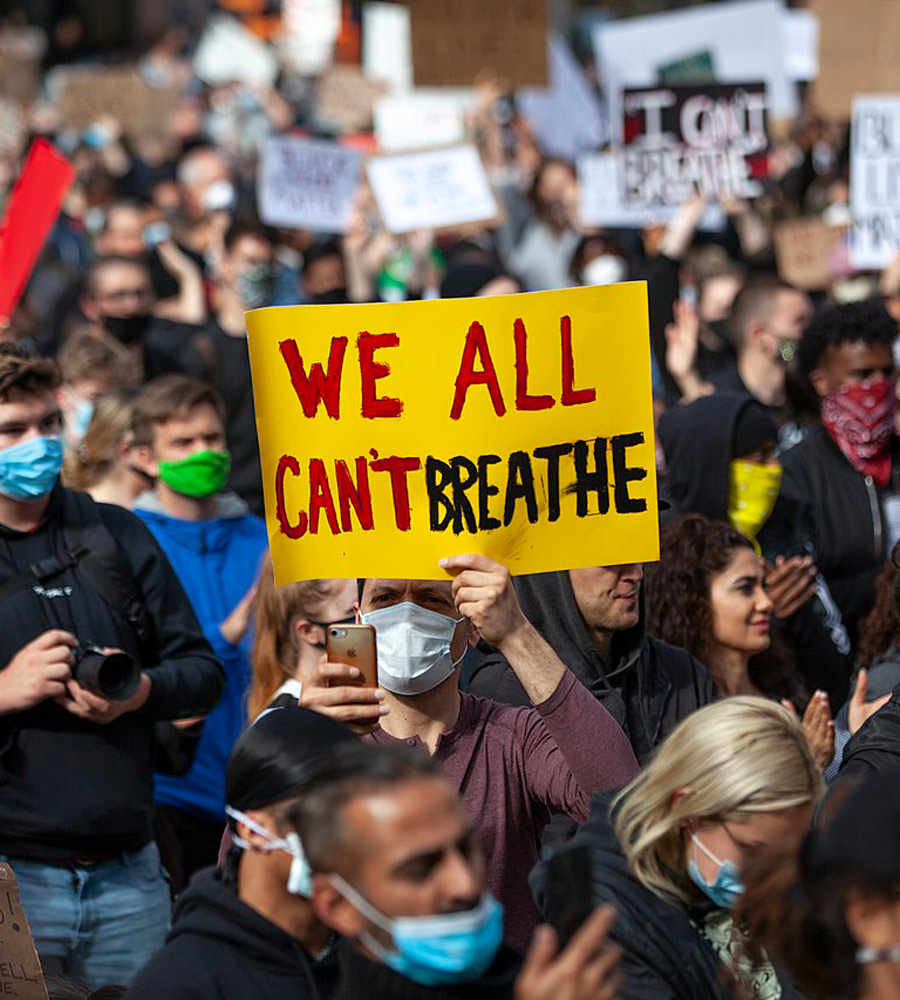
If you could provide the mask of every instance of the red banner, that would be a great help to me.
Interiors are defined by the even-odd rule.
[[[13,314],[46,240],[60,212],[62,201],[75,176],[75,167],[46,140],[38,139],[33,143],[22,171],[9,197],[0,229],[0,325],[5,325]]]

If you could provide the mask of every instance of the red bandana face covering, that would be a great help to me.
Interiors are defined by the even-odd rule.
[[[857,383],[843,386],[824,397],[821,408],[822,423],[843,454],[855,469],[864,475],[871,476],[876,485],[882,489],[889,483],[891,472],[891,438],[897,403],[894,383],[883,379],[868,385]]]

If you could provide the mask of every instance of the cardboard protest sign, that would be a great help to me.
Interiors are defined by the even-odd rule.
[[[194,71],[199,79],[213,87],[239,81],[252,85],[273,84],[278,72],[278,61],[272,49],[243,26],[236,18],[223,14],[213,14],[208,19],[193,58]]]
[[[548,24],[546,0],[504,0],[498,3],[487,0],[415,0],[410,6],[414,83],[419,86],[472,86],[478,76],[485,74],[505,80],[509,86],[546,86],[548,80],[546,42]]]
[[[8,27],[0,31],[0,95],[21,104],[28,104],[38,95],[41,85],[42,60],[47,47],[47,37],[42,29],[35,27]]]
[[[51,72],[50,90],[54,94],[61,121],[68,126],[81,130],[104,116],[111,116],[118,120],[127,135],[135,137],[164,133],[168,127],[168,118],[179,100],[179,88],[161,89],[148,84],[133,65],[110,66],[92,66],[58,67]]]
[[[832,254],[846,231],[846,227],[829,226],[822,218],[812,217],[784,221],[774,227],[773,242],[779,276],[786,282],[798,288],[808,291],[819,291],[827,287],[831,279],[830,266]]]
[[[423,229],[447,229],[473,223],[490,224],[499,220],[500,209],[477,150],[472,144],[380,157],[367,161],[366,170],[372,193],[386,229],[395,235]]]
[[[900,92],[900,61],[896,58],[900,43],[900,22],[896,0],[855,0],[851,3],[841,0],[816,0],[815,11],[819,21],[819,74],[813,89],[815,111],[845,121],[850,117],[854,94],[864,94]]]
[[[622,138],[621,95],[625,87],[646,88],[658,86],[660,67],[708,51],[719,83],[740,83],[750,80],[762,80],[766,85],[770,113],[775,117],[792,117],[798,112],[796,89],[786,70],[782,47],[781,22],[783,7],[779,0],[742,0],[735,2],[698,5],[681,10],[597,25],[592,34],[599,70],[609,102],[611,133],[614,141]]]
[[[49,1000],[39,959],[28,923],[19,898],[17,879],[11,866],[5,862],[0,862],[0,996],[14,998],[18,1000]]]
[[[331,68],[317,80],[317,103],[320,116],[346,132],[360,131],[371,127],[375,102],[387,93],[389,86],[385,81],[368,79],[358,67],[338,65]]]
[[[619,150],[580,154],[576,162],[578,185],[578,216],[583,226],[639,228],[645,225],[670,221],[677,209],[670,205],[643,205],[625,201],[622,157]],[[697,229],[708,231],[721,231],[725,224],[725,215],[717,205],[711,204],[703,214]]]
[[[46,239],[55,223],[64,197],[75,176],[75,167],[43,139],[38,139],[33,143],[20,175],[7,200],[0,228],[0,325],[12,316]]]
[[[517,574],[658,559],[658,531],[646,283],[641,282],[508,296],[362,305],[275,307],[246,314],[270,540],[278,586],[306,578],[377,576],[440,579],[439,558],[471,552],[487,554]]]
[[[446,145],[462,142],[465,137],[465,112],[475,102],[472,90],[428,89],[416,90],[380,99],[374,107],[374,126],[379,149],[384,152],[392,152]]]
[[[861,95],[854,99],[851,138],[850,181],[853,224],[851,243],[851,262],[857,269],[881,269],[900,252],[900,124],[900,95]]]
[[[544,153],[550,156],[574,159],[581,152],[599,147],[609,137],[605,113],[598,96],[589,84],[582,69],[565,40],[555,33],[548,36],[548,55],[550,74],[550,87],[545,90],[530,88],[519,89],[516,96],[518,109],[527,122]]]
[[[697,187],[711,200],[719,197],[752,198],[762,193],[761,179],[767,174],[766,91],[762,82],[737,85],[704,85],[697,87],[673,87],[624,91],[623,110],[625,145],[623,153],[623,177],[626,202],[645,206],[678,206],[688,199]]]
[[[335,143],[308,139],[296,136],[277,136],[267,139],[263,148],[257,183],[260,216],[264,224],[288,228],[300,228],[332,233],[345,233],[353,199],[361,177],[362,153],[349,149],[345,149]]]

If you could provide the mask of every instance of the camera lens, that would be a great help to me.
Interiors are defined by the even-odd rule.
[[[122,652],[104,653],[96,647],[86,649],[76,664],[74,672],[75,679],[81,686],[95,694],[108,700],[119,701],[127,700],[136,692],[140,682],[140,670],[131,656]]]

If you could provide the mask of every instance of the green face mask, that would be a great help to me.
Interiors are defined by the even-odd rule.
[[[228,450],[217,451],[207,450],[192,454],[180,460],[174,461],[163,461],[159,463],[159,479],[175,492],[194,498],[206,498],[220,491],[227,480],[231,467],[231,459]]]

